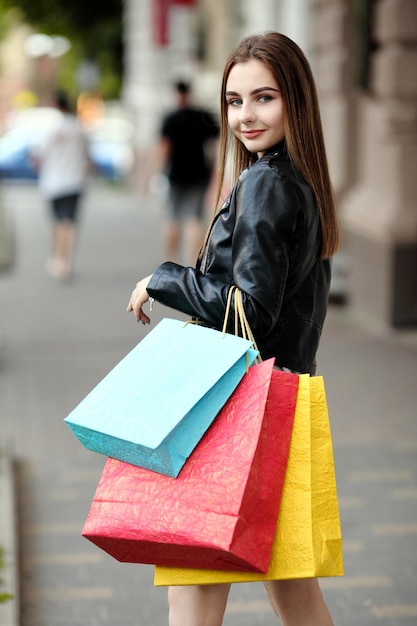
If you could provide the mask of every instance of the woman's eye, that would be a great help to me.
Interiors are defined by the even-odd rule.
[[[262,95],[257,99],[262,103],[266,103],[271,101],[272,99],[273,98],[269,95]]]
[[[235,98],[227,101],[228,106],[238,106],[243,102],[239,99]]]

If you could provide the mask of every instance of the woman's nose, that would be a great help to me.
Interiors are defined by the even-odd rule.
[[[240,119],[241,123],[246,123],[246,124],[250,123],[254,121],[254,115],[253,108],[250,103],[246,102],[243,102],[240,111]]]

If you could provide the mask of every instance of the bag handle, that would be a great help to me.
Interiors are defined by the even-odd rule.
[[[245,314],[241,292],[235,285],[232,285],[229,290],[226,304],[225,313],[222,330],[222,336],[226,335],[228,322],[230,315],[232,299],[234,293],[235,315],[234,335],[240,336],[239,329],[240,329],[242,338],[248,340],[252,343],[253,347],[258,353],[258,355],[255,360],[258,363],[262,362],[262,358],[260,356],[260,351],[256,344],[254,336]],[[183,325],[192,324],[201,325],[201,321],[197,319],[187,320]]]
[[[260,351],[256,344],[254,336],[247,319],[243,304],[242,295],[240,289],[233,284],[229,290],[228,295],[225,312],[225,316],[222,331],[223,337],[226,332],[227,324],[229,319],[233,295],[234,296],[235,314],[235,323],[234,334],[239,336],[239,328],[241,331],[242,337],[252,342],[254,349],[256,349],[260,356]],[[259,362],[263,359],[259,356],[255,359]]]

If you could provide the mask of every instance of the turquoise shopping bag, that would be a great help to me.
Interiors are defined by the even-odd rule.
[[[87,449],[176,478],[187,459],[218,413],[237,386],[258,354],[250,340],[191,323],[165,318],[120,362],[104,378],[64,420]]]

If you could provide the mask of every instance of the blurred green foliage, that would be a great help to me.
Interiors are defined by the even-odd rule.
[[[3,603],[13,598],[11,594],[0,591],[0,603]],[[2,548],[0,548],[0,569],[1,571],[4,567],[4,560],[3,555],[4,557],[4,552]],[[1,578],[0,577],[0,586],[3,582]]]
[[[12,9],[19,11],[21,21],[30,25],[35,31],[50,35],[58,35],[66,37],[71,41],[71,50],[61,59],[62,70],[60,80],[61,86],[72,92],[76,90],[75,73],[79,63],[85,59],[97,63],[101,73],[100,90],[103,98],[118,98],[120,90],[123,72],[123,51],[122,22],[123,0],[0,0],[0,37],[4,36],[4,30],[8,28],[7,13]]]

